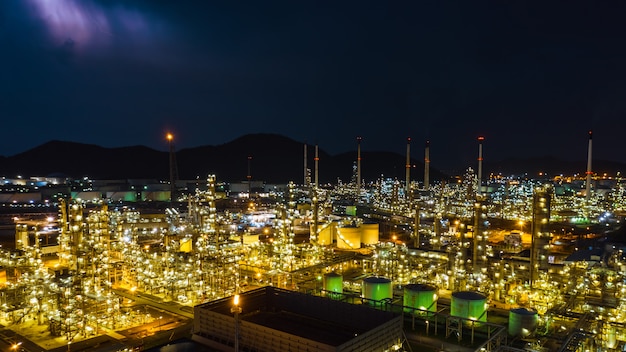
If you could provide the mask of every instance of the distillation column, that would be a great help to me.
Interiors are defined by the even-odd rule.
[[[547,272],[549,265],[548,259],[549,255],[549,244],[551,235],[549,231],[549,225],[552,188],[547,184],[536,188],[533,193],[532,222],[531,254],[530,257],[531,262],[530,283],[531,291],[535,282],[538,278],[540,272]]]
[[[313,225],[309,238],[311,243],[317,243],[318,239],[319,225],[319,210],[318,187],[318,165],[319,159],[318,148],[318,144],[315,147],[315,152],[314,163],[315,171],[314,185],[312,194],[313,212]]]
[[[585,193],[586,199],[587,207],[589,204],[591,193],[591,188],[592,166],[592,131],[589,131],[588,150],[587,166],[586,175],[586,195]]]

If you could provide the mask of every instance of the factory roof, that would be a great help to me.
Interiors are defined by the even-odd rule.
[[[248,322],[330,345],[339,346],[359,335],[375,329],[380,325],[399,318],[398,314],[379,310],[363,305],[356,305],[330,299],[277,288],[269,285],[258,289],[246,292],[240,295],[240,304],[242,311],[239,318],[244,322]],[[231,297],[197,306],[196,309],[207,309],[217,313],[232,316],[231,309],[233,301]]]

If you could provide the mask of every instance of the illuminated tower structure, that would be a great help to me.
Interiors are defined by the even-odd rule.
[[[421,244],[420,232],[421,220],[421,211],[419,204],[415,204],[417,205],[413,208],[415,209],[414,216],[414,221],[413,238],[414,242],[413,244],[414,248],[420,248]]]
[[[85,229],[85,225],[83,219],[83,207],[82,203],[75,201],[68,202],[61,198],[59,205],[59,225],[60,231],[59,244],[60,246],[58,254],[59,258],[59,265],[73,271],[78,270],[77,256],[79,248],[82,242]]]
[[[484,137],[479,135],[478,140],[479,146],[478,159],[477,180],[477,186],[476,188],[477,196],[480,196],[482,193],[482,173],[483,151],[483,145]]]
[[[361,179],[361,143],[362,137],[358,135],[357,140],[357,172],[356,187],[357,199],[360,195]]]
[[[311,243],[315,244],[317,243],[319,228],[319,210],[318,177],[318,168],[319,162],[318,145],[315,145],[315,150],[314,165],[315,169],[314,184],[312,195],[313,211],[312,220],[313,224],[310,234],[309,238]]]
[[[429,141],[426,141],[425,149],[424,168],[424,190],[428,191],[429,189],[429,171],[430,167],[429,146]]]
[[[472,262],[474,274],[478,274],[487,261],[486,252],[487,237],[484,231],[483,220],[486,212],[486,208],[484,202],[484,197],[482,193],[482,172],[483,152],[483,148],[482,144],[484,140],[484,136],[478,136],[478,142],[479,146],[478,153],[478,166],[476,182],[476,189],[473,213],[474,218],[473,231],[473,255]]]
[[[319,186],[319,181],[318,177],[319,173],[319,150],[318,145],[315,145],[315,150],[314,165],[315,169],[314,182],[314,186],[316,190]]]
[[[109,213],[107,205],[103,205],[101,209],[97,210],[91,210],[87,217],[87,231],[81,246],[86,254],[85,256],[85,263],[81,263],[84,268],[84,272],[89,276],[92,281],[93,290],[99,293],[103,288],[102,283],[108,280],[109,276],[109,265],[110,241],[111,243],[109,224]]]
[[[487,262],[486,253],[487,237],[485,233],[483,224],[486,211],[486,207],[482,197],[477,196],[474,206],[473,242],[473,255],[472,259],[473,273],[478,275]]]
[[[305,142],[303,146],[304,147],[303,156],[304,175],[303,180],[303,185],[304,187],[308,186],[309,182],[310,182],[309,178],[309,174],[307,162],[307,145]]]
[[[406,164],[405,169],[406,167],[405,178],[405,189],[406,199],[410,201],[411,196],[410,195],[411,191],[410,190],[410,170],[411,166],[410,157],[410,144],[411,138],[409,137],[407,138],[406,155]]]
[[[551,238],[551,234],[549,231],[549,226],[551,203],[551,199],[553,191],[552,187],[548,184],[534,188],[533,194],[531,234],[530,273],[530,287],[532,290],[534,282],[538,279],[540,272],[547,272],[549,265],[549,245]]]
[[[294,228],[297,210],[295,186],[293,182],[288,183],[289,199],[288,198],[287,220],[287,241],[286,246],[287,258],[289,266],[289,270],[292,271],[293,269],[293,263],[295,258],[296,252],[296,247],[294,241],[295,235]]]
[[[216,175],[209,175],[207,178],[207,190],[206,194],[207,210],[207,214],[203,216],[202,225],[203,230],[202,234],[207,244],[213,242],[215,245],[215,251],[219,250],[220,241],[219,234],[217,227],[217,220],[216,197],[215,187]]]
[[[586,173],[586,194],[585,194],[587,206],[589,205],[591,194],[591,189],[592,167],[592,131],[589,131],[588,148],[587,168]]]
[[[173,139],[174,138],[172,133],[167,133],[166,138],[168,142],[169,148],[169,163],[170,185],[170,201],[176,201],[176,182],[178,177],[176,161],[174,148]]]
[[[462,183],[462,187],[461,191],[466,204],[471,203],[476,199],[476,176],[473,168],[468,167],[465,172],[463,176]]]
[[[303,185],[305,188],[310,186],[311,184],[311,179],[310,170],[308,166],[308,150],[307,145],[308,144],[304,143],[304,156],[303,154],[304,160],[304,172]]]
[[[279,205],[276,210],[277,212],[279,236],[272,242],[274,258],[275,262],[271,265],[276,269],[286,271],[293,271],[293,266],[296,247],[294,243],[295,232],[294,234],[294,225],[296,209],[295,187],[292,181],[288,185],[288,190],[286,196],[285,203]]]
[[[401,184],[398,180],[394,180],[392,184],[390,197],[389,202],[392,211],[396,211],[399,210],[400,190],[402,188]]]

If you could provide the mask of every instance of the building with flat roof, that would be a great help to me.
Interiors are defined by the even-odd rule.
[[[236,335],[238,335],[237,343],[239,351],[256,351],[260,352],[281,351],[335,352],[344,351],[374,352],[399,350],[402,346],[403,336],[403,323],[401,314],[378,310],[365,305],[356,305],[327,298],[267,286],[240,294],[238,307],[234,305],[233,296],[194,307],[194,340],[221,351],[234,351]]]

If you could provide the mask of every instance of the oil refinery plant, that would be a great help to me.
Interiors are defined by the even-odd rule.
[[[313,171],[307,166],[305,145],[304,180],[278,188],[255,191],[249,186],[227,191],[219,188],[214,174],[193,190],[170,190],[163,210],[142,208],[133,203],[107,199],[61,198],[56,216],[23,215],[15,218],[15,249],[1,248],[0,324],[43,349],[73,346],[105,334],[119,343],[119,350],[149,347],[150,337],[182,327],[191,329],[190,339],[219,351],[433,351],[454,349],[460,351],[623,351],[626,345],[626,263],[622,223],[626,214],[626,194],[622,178],[594,175],[589,161],[586,175],[540,179],[483,174],[481,136],[477,168],[468,168],[465,174],[445,182],[429,181],[430,144],[426,142],[424,182],[413,181],[410,174],[410,139],[407,143],[406,179],[362,180],[359,137],[353,180],[335,185],[318,185],[319,159],[316,154]],[[27,329],[39,329],[41,338],[28,337]],[[591,161],[591,132],[588,153]]]

